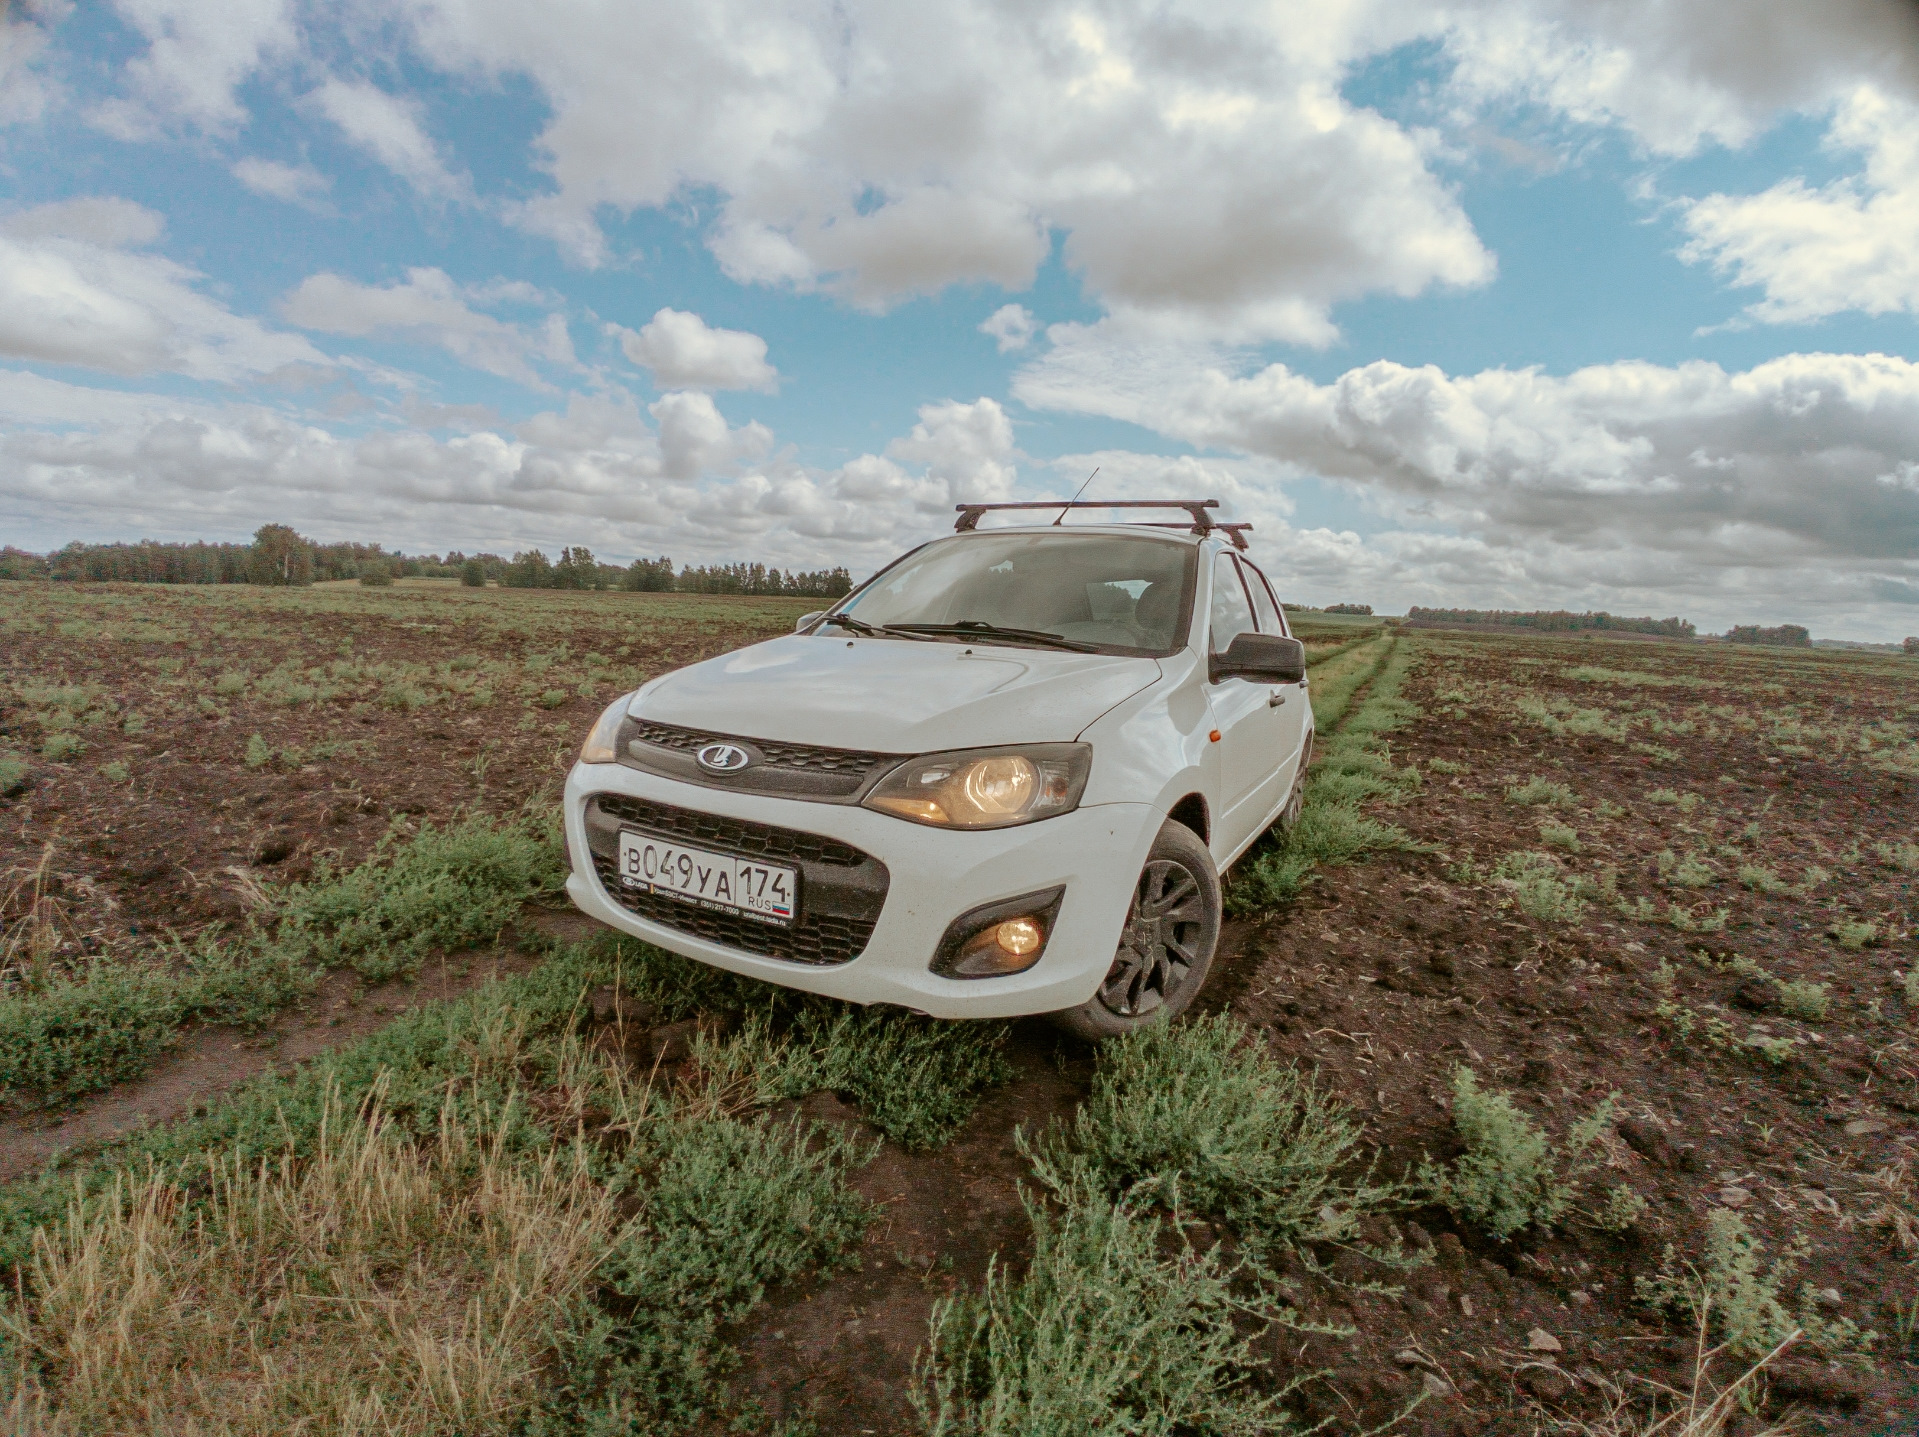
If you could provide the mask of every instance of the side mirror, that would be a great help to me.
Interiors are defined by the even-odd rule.
[[[795,623],[795,632],[803,632],[823,617],[825,611],[814,611],[801,616]]]
[[[1235,637],[1224,654],[1213,656],[1210,661],[1209,681],[1217,683],[1229,678],[1238,677],[1261,683],[1298,683],[1304,680],[1306,667],[1304,646],[1299,640],[1276,635],[1241,633]]]

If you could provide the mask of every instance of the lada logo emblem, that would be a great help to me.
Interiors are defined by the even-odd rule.
[[[701,747],[695,754],[696,762],[705,770],[716,773],[730,773],[745,769],[752,761],[752,756],[744,749],[736,745],[725,743],[715,743]]]

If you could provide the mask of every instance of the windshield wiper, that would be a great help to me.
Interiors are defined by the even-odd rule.
[[[931,636],[908,631],[914,626],[872,625],[846,614],[835,613],[820,622],[822,627],[829,624],[837,625],[862,636],[877,637],[895,637],[927,641]]]
[[[1001,626],[977,620],[966,620],[948,624],[898,624],[885,626],[888,632],[902,632],[921,635],[940,635],[967,636],[1054,647],[1080,652],[1098,652],[1098,646],[1046,631]]]

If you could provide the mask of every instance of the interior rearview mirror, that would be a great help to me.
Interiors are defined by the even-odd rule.
[[[1236,636],[1224,654],[1214,655],[1210,662],[1209,680],[1216,683],[1235,676],[1259,683],[1299,683],[1305,679],[1305,648],[1299,640],[1282,636],[1246,632]]]

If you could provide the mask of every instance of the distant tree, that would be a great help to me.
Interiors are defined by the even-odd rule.
[[[266,523],[254,535],[248,573],[249,581],[257,585],[278,586],[294,586],[310,584],[313,579],[312,545],[289,526]]]
[[[590,590],[599,588],[599,567],[590,551],[583,547],[562,548],[560,559],[551,572],[550,587],[573,590]]]
[[[518,588],[552,588],[553,565],[541,550],[535,549],[530,551],[516,552],[511,562],[506,567],[501,580],[503,586]]]
[[[1808,647],[1811,643],[1809,632],[1804,626],[1788,624],[1770,627],[1751,625],[1733,626],[1724,637],[1730,642],[1757,645],[1791,647]]]
[[[48,571],[47,561],[44,557],[8,545],[0,549],[0,580],[20,580],[47,577]]]
[[[484,588],[487,583],[486,565],[478,557],[464,560],[460,567],[460,581],[463,586]]]
[[[625,571],[621,581],[621,587],[629,591],[642,592],[660,592],[671,591],[675,586],[675,569],[671,557],[661,556],[654,560],[636,559]]]
[[[1908,656],[1919,657],[1919,636],[1907,636],[1903,642],[1903,650]]]
[[[363,562],[359,567],[358,581],[363,587],[389,587],[394,583],[391,565],[385,559],[370,559]]]
[[[1326,606],[1323,612],[1336,615],[1363,616],[1371,616],[1374,612],[1369,604],[1347,603],[1338,603]]]

